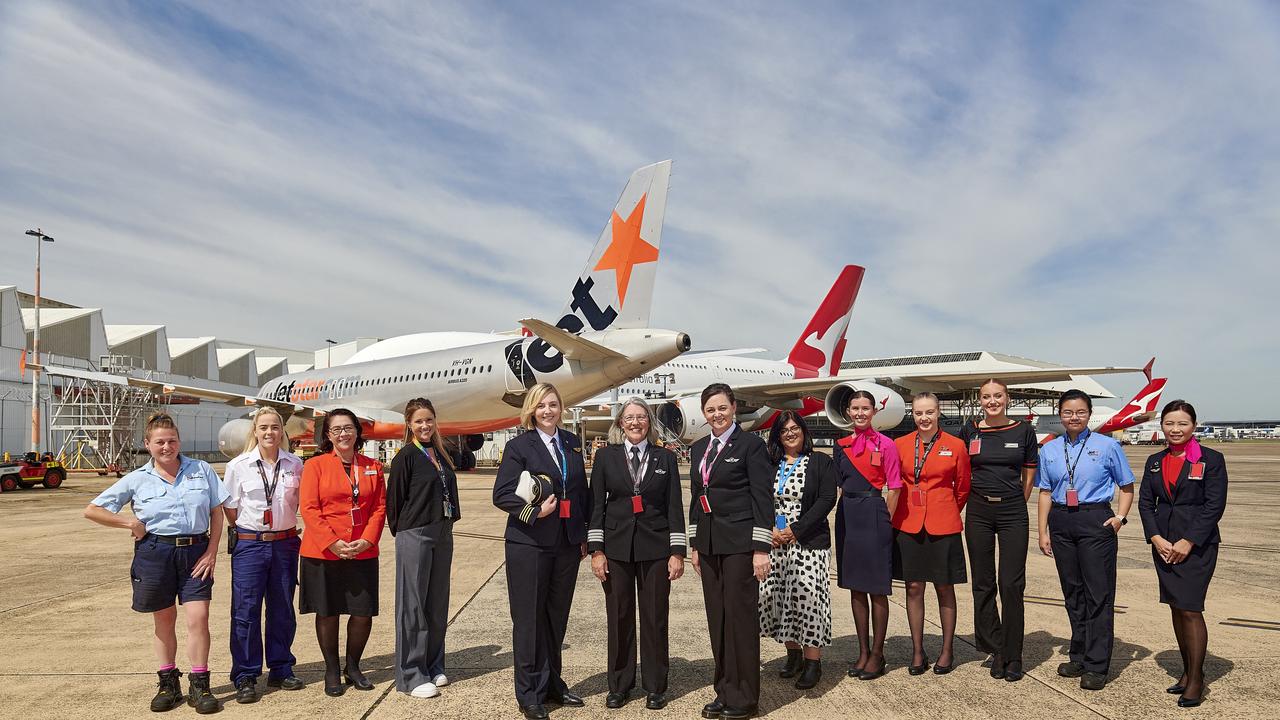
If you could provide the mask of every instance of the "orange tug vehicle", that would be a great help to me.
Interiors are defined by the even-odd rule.
[[[0,489],[7,492],[15,490],[20,487],[24,489],[30,488],[39,483],[50,489],[60,487],[66,477],[66,471],[62,464],[46,453],[42,458],[35,453],[28,452],[21,459],[0,462]]]

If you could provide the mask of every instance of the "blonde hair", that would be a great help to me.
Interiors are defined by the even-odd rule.
[[[258,441],[256,435],[256,427],[258,419],[265,414],[275,415],[280,423],[283,437],[284,435],[282,450],[291,451],[291,443],[287,434],[284,430],[285,420],[281,414],[276,408],[269,406],[262,406],[253,412],[250,416],[251,424],[249,429],[244,447],[242,453],[248,453],[258,446]]]
[[[563,399],[555,386],[549,383],[539,383],[531,387],[525,397],[520,416],[522,429],[531,430],[537,426],[533,416],[536,409],[547,395],[555,395],[561,402],[563,411]],[[557,426],[560,420],[557,419]]]
[[[645,439],[651,444],[656,444],[658,437],[655,416],[649,404],[643,399],[639,397],[631,397],[623,403],[608,432],[608,442],[612,444],[622,444],[625,439],[625,432],[622,427],[623,415],[630,406],[637,406],[642,408],[648,420],[648,433]]]
[[[916,400],[927,399],[932,400],[940,411],[940,400],[937,395],[931,392],[925,391],[914,394],[911,401],[913,405]]]
[[[428,410],[435,418],[436,412],[430,400],[426,398],[420,397],[411,400],[407,403],[404,412],[404,427],[405,431],[403,443],[406,447],[416,440],[410,426],[411,417],[419,410]],[[438,426],[432,432],[431,446],[437,459],[447,463],[450,468],[456,469],[451,454],[446,451]]]
[[[181,438],[176,424],[169,414],[162,412],[156,412],[148,417],[146,423],[144,433],[144,440],[149,440],[153,431],[159,429],[171,429]]]

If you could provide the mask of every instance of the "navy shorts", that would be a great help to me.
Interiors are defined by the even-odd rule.
[[[177,603],[211,600],[213,576],[201,580],[191,576],[192,570],[199,559],[208,549],[208,541],[180,547],[161,542],[153,535],[149,534],[135,544],[135,551],[130,573],[133,590],[132,610],[149,613],[167,609]]]

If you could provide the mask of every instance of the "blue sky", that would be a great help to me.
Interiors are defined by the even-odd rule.
[[[31,250],[20,232],[37,224],[59,238],[46,264],[46,292],[74,303],[104,306],[110,323],[163,322],[174,336],[206,334],[314,348],[330,337],[448,329],[506,329],[520,316],[556,314],[629,172],[658,159],[675,159],[653,322],[691,333],[697,347],[763,346],[785,355],[839,266],[852,262],[869,268],[850,331],[849,358],[984,349],[1072,364],[1142,365],[1152,354],[1170,381],[1166,397],[1187,396],[1213,418],[1276,418],[1276,279],[1280,184],[1280,12],[1271,4],[970,3],[707,3],[68,3],[12,1],[0,10],[0,225],[14,235],[0,250],[7,281],[29,289]],[[1138,389],[1141,376],[1105,379],[1118,395]]]

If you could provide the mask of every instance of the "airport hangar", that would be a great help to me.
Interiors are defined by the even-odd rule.
[[[311,350],[290,349],[206,336],[170,337],[164,324],[106,324],[103,308],[83,307],[41,297],[41,357],[46,364],[253,395],[263,383],[287,373],[342,364],[359,351],[380,341],[376,338],[359,338]],[[141,425],[148,413],[163,406],[178,421],[186,454],[214,461],[223,459],[217,444],[218,430],[226,421],[246,415],[246,408],[175,394],[158,394],[137,388],[104,384],[87,378],[66,378],[40,374],[41,450],[52,452],[73,469],[98,470],[114,465],[126,470],[140,463]],[[17,455],[30,449],[31,369],[22,370],[24,349],[30,347],[35,325],[34,297],[13,286],[0,286],[0,450]],[[957,370],[1054,367],[1053,363],[983,351],[845,361],[840,375],[893,377],[895,367],[930,365]],[[1077,378],[1074,382],[1022,385],[1011,388],[1015,409],[1048,406],[1067,387],[1077,387],[1101,399],[1115,396],[1092,378]],[[977,413],[974,392],[941,392],[948,414]],[[496,460],[506,433],[498,433],[478,455],[481,462]],[[814,418],[815,430],[831,437],[842,433],[822,418]]]

